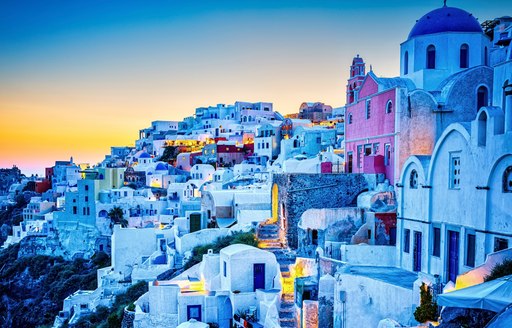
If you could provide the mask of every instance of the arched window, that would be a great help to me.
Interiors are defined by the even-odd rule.
[[[460,48],[460,68],[468,68],[469,66],[469,47],[467,44],[463,44]]]
[[[484,146],[486,145],[487,123],[487,115],[485,111],[483,111],[478,118],[478,146]]]
[[[299,147],[299,143],[297,139],[295,139],[293,143],[294,148],[298,148]]]
[[[348,124],[352,124],[353,120],[352,115],[352,113],[349,113],[348,118]]]
[[[426,58],[427,62],[426,63],[427,69],[435,69],[436,67],[436,50],[434,45],[431,45],[427,47]]]
[[[389,99],[386,105],[386,113],[391,113],[392,111],[392,101],[390,100]]]
[[[411,174],[410,175],[410,179],[409,184],[411,189],[417,189],[418,187],[418,174],[416,170],[412,170]]]
[[[477,112],[483,107],[488,106],[488,91],[487,87],[484,86],[480,86],[477,90]]]
[[[404,75],[407,75],[408,73],[409,60],[408,51],[406,51],[404,55],[404,59],[403,68]]]
[[[506,168],[503,175],[503,192],[510,193],[512,193],[512,166],[510,166]]]

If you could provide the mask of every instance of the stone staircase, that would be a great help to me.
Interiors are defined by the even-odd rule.
[[[296,319],[294,301],[294,278],[291,274],[290,269],[290,265],[294,265],[296,256],[295,253],[286,248],[284,243],[279,239],[279,227],[275,224],[264,223],[258,227],[257,235],[259,242],[259,247],[274,253],[279,264],[281,272],[282,292],[279,311],[279,318],[281,327],[299,327]]]

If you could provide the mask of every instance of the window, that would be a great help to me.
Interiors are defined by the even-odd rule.
[[[434,227],[433,230],[433,246],[432,255],[438,257],[440,257],[440,253],[441,235],[441,229],[438,227]]]
[[[367,100],[366,101],[366,119],[370,119],[371,115],[371,100],[369,99]]]
[[[391,154],[391,150],[390,144],[385,144],[384,147],[384,163],[386,166],[390,165]]]
[[[486,46],[484,49],[484,65],[489,66],[488,57],[488,49]]]
[[[389,99],[386,105],[386,113],[391,113],[392,111],[392,101],[390,100]]]
[[[483,107],[488,106],[488,91],[487,87],[484,86],[480,86],[477,91],[477,112]]]
[[[352,124],[352,113],[349,113],[348,116],[348,124]]]
[[[416,170],[412,170],[412,171],[410,175],[410,188],[413,189],[417,189],[418,187],[418,174]]]
[[[269,147],[269,143],[267,141],[266,146],[267,150]]]
[[[494,252],[495,252],[509,248],[508,247],[508,241],[507,239],[495,237],[494,248]]]
[[[364,147],[364,155],[366,156],[370,156],[372,153],[372,145],[370,144],[365,144]]]
[[[316,143],[319,144],[321,143],[321,137],[317,137],[316,139]]]
[[[73,206],[73,214],[75,214],[76,216],[77,212],[77,206]]]
[[[404,75],[407,75],[408,74],[409,58],[407,50],[404,55],[404,63],[403,67]]]
[[[485,146],[486,144],[487,124],[487,115],[485,111],[484,111],[479,114],[478,119],[478,146]]]
[[[405,229],[404,232],[404,251],[405,253],[409,253],[410,251],[410,231],[409,229]]]
[[[358,145],[357,148],[357,164],[358,168],[362,168],[362,145]]]
[[[474,267],[475,265],[475,260],[476,242],[476,238],[475,234],[467,234],[467,239],[466,246],[467,244],[466,253],[466,266],[470,267]]]
[[[469,66],[469,47],[467,44],[463,44],[460,48],[460,68],[468,68]]]
[[[224,277],[227,277],[227,262],[225,261],[223,261],[223,273]]]
[[[503,175],[503,192],[506,193],[512,193],[512,166],[510,166],[506,168]]]
[[[89,190],[89,186],[87,185],[85,185],[84,189],[85,187],[85,191],[88,191]]]
[[[197,321],[201,321],[201,305],[188,305],[187,308],[187,321],[189,321],[191,319],[196,319]]]
[[[430,45],[427,49],[426,56],[427,61],[426,66],[427,69],[435,69],[436,67],[436,50],[434,45]]]
[[[379,146],[380,148],[380,143],[374,143],[373,146],[373,154],[376,155],[378,154]]]
[[[85,196],[85,202],[88,202],[88,196]]]
[[[461,154],[457,153],[456,154],[452,154],[450,155],[451,159],[450,166],[450,188],[453,189],[459,189],[460,187],[460,172],[461,164],[460,155]]]

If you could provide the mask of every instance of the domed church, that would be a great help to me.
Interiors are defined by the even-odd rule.
[[[449,76],[466,69],[489,64],[489,50],[491,46],[490,40],[484,33],[478,20],[470,13],[458,8],[450,7],[445,5],[426,14],[418,20],[410,32],[407,40],[401,44],[401,76],[413,80],[417,87],[429,91],[436,90],[440,83]]]

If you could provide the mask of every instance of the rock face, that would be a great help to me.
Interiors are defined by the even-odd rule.
[[[496,314],[495,312],[485,310],[477,309],[473,309],[450,307],[445,307],[441,313],[441,323],[437,328],[449,328],[472,327],[485,327],[486,325]]]
[[[345,174],[275,174],[273,177],[273,184],[277,185],[278,195],[277,200],[278,204],[273,204],[273,208],[278,210],[279,224],[286,226],[286,234],[288,246],[294,249],[298,248],[297,226],[302,215],[306,210],[314,208],[336,208],[356,206],[357,197],[361,192],[375,188],[376,184],[383,179],[383,175]],[[271,202],[275,201],[274,195]],[[284,218],[286,222],[281,222]]]

